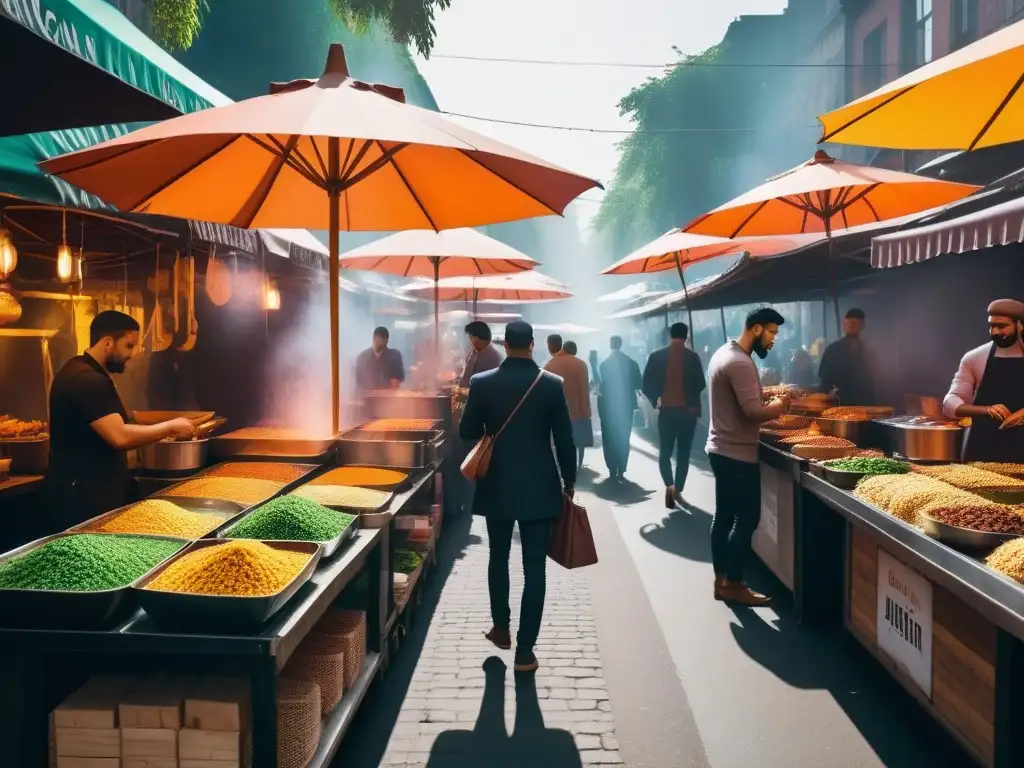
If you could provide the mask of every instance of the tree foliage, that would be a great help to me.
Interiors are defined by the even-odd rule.
[[[388,31],[392,39],[400,45],[414,45],[420,54],[428,56],[434,45],[436,30],[434,23],[436,15],[450,6],[452,0],[324,0],[341,21],[356,34],[366,34],[376,25]],[[155,40],[171,52],[189,50],[202,28],[204,17],[208,10],[207,0],[148,0],[148,12],[151,32]]]
[[[696,216],[727,199],[730,167],[738,154],[742,154],[743,132],[720,129],[743,125],[748,116],[751,78],[746,68],[706,65],[722,63],[726,53],[724,45],[715,46],[695,56],[684,57],[662,76],[650,78],[619,101],[620,115],[631,117],[635,130],[618,145],[620,154],[614,179],[595,219],[594,226],[618,257],[671,228],[683,226]]]

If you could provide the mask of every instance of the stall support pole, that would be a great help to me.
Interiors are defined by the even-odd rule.
[[[724,308],[720,307],[720,313],[721,327],[723,335],[723,343],[728,344],[729,339],[728,338],[727,328],[726,321],[724,313]]]
[[[825,231],[827,243],[827,256],[829,287],[831,294],[836,324],[837,335],[837,339],[841,337],[841,327],[836,271],[833,249],[834,246],[831,229],[831,215],[826,215],[824,219]]]
[[[998,629],[995,666],[996,696],[994,719],[994,739],[993,762],[994,768],[1008,768],[1021,765],[1024,760],[1024,748],[1019,737],[1019,726],[1024,716],[1024,642],[1004,630]]]
[[[439,275],[440,257],[431,257],[431,261],[433,266],[434,292],[434,364],[432,373],[434,386],[437,382],[437,373],[441,371],[439,332]]]
[[[339,296],[340,263],[339,252],[341,173],[340,168],[339,138],[328,138],[329,243],[329,287],[331,362],[332,424],[332,434],[337,435],[340,431],[340,387],[339,330],[340,319]]]
[[[684,274],[684,270],[682,265],[680,251],[675,251],[675,262],[682,285],[686,305],[689,324],[689,337],[691,349],[695,351],[695,341],[694,343],[695,330],[693,325],[692,312],[690,306],[687,287]]]
[[[250,672],[253,768],[272,768],[277,765],[278,730],[277,725],[277,672],[273,656],[258,657]]]

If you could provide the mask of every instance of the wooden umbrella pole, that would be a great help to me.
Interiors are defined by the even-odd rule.
[[[681,260],[680,251],[675,251],[675,262],[682,285],[686,305],[689,324],[689,337],[691,349],[695,351],[695,346],[694,337],[695,333],[689,299],[688,292]]]
[[[439,273],[440,257],[432,257],[434,288],[434,358],[433,373],[435,386],[437,381],[437,375],[441,370],[440,354],[439,331]]]
[[[332,435],[337,435],[340,431],[340,368],[339,329],[340,319],[339,296],[340,265],[339,252],[340,220],[340,200],[341,186],[339,138],[328,138],[328,149],[329,181],[328,185],[329,201],[329,295],[330,317],[331,371],[332,417]]]

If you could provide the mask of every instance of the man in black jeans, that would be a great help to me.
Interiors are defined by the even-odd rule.
[[[688,474],[690,455],[697,423],[701,413],[700,397],[706,387],[701,361],[696,353],[686,348],[689,327],[680,321],[670,326],[670,345],[651,353],[644,370],[642,391],[654,408],[658,409],[659,455],[659,467],[665,487],[665,504],[668,509],[675,509],[677,503],[682,503],[682,494]],[[672,460],[673,452],[676,456],[676,467],[673,473]]]
[[[706,448],[715,478],[716,508],[711,528],[712,560],[715,574],[714,597],[718,600],[753,606],[766,605],[771,599],[750,589],[743,582],[743,570],[751,551],[751,541],[760,519],[760,477],[758,461],[759,428],[761,424],[787,412],[790,404],[787,398],[777,398],[764,406],[758,372],[751,355],[764,359],[773,345],[775,337],[785,319],[773,308],[760,308],[748,314],[743,334],[719,349],[709,362],[708,377],[710,384],[710,429]]]
[[[524,584],[514,666],[517,672],[533,672],[539,667],[534,651],[542,619],[546,587],[546,561],[552,526],[563,510],[563,493],[572,497],[577,470],[571,420],[561,378],[541,370],[533,360],[533,329],[528,323],[517,321],[508,324],[505,333],[506,358],[497,369],[473,376],[460,428],[461,439],[477,441],[486,434],[494,437],[492,457],[487,475],[477,481],[472,513],[486,517],[490,551],[488,579],[493,627],[485,636],[498,648],[511,649],[509,559],[514,526],[518,523],[522,547]]]

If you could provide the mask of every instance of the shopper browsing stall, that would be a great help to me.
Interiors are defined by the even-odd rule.
[[[132,424],[110,374],[123,372],[128,361],[135,355],[139,342],[139,325],[133,318],[120,312],[106,311],[95,316],[90,328],[90,347],[81,355],[73,358],[55,375],[50,394],[51,441],[47,485],[49,518],[46,523],[55,532],[125,504],[130,500],[127,451],[171,437],[191,437],[196,434],[192,421],[181,418],[150,426]]]
[[[964,461],[1015,461],[1024,455],[1024,428],[1000,429],[1001,424],[1011,415],[1024,407],[1024,303],[1009,298],[991,302],[988,308],[988,322],[991,341],[968,352],[963,358],[943,404],[945,416],[952,418],[972,417],[972,425],[964,452]]]
[[[822,357],[819,369],[820,391],[827,394],[836,391],[841,403],[845,405],[875,405],[875,378],[878,367],[874,353],[861,338],[866,322],[866,316],[862,309],[852,308],[846,314],[843,321],[843,338],[828,346]]]
[[[706,448],[715,478],[716,508],[711,528],[712,561],[715,573],[714,598],[745,605],[765,605],[770,599],[748,588],[742,581],[745,564],[751,553],[751,540],[760,518],[760,477],[758,449],[760,425],[787,412],[790,404],[787,398],[777,398],[764,406],[758,372],[751,355],[764,359],[773,345],[775,337],[785,318],[774,309],[760,308],[748,314],[743,334],[719,349],[709,362],[708,377],[710,388],[710,428]]]

